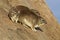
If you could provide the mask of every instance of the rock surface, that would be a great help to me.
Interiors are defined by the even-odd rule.
[[[48,7],[44,1],[46,0],[16,0],[18,1],[14,0],[0,0],[0,40],[60,40],[60,27],[56,19]],[[47,24],[42,26],[43,27],[39,27],[43,30],[43,32],[39,31],[35,32],[30,29],[31,28],[25,27],[23,25],[16,23],[14,23],[10,20],[9,19],[7,15],[8,15],[8,13],[9,9],[13,6],[17,6],[15,5],[23,5],[27,6],[32,9],[32,8],[37,10],[41,13],[40,14],[41,17],[42,15],[43,19],[44,17],[47,22]]]

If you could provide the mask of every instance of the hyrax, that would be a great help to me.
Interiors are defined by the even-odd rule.
[[[10,8],[12,9],[10,10],[8,15],[10,19],[14,22],[18,23],[19,22],[25,25],[26,26],[30,27],[33,31],[36,31],[37,28],[38,30],[40,26],[46,24],[46,22],[43,18],[39,16],[39,12],[38,11],[33,9],[28,9],[30,8],[20,5],[19,5],[15,7]],[[41,29],[40,28],[40,30],[41,30]]]

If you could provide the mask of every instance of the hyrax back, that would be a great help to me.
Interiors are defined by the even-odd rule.
[[[27,7],[19,5],[20,6],[16,6],[15,9],[16,10],[13,10],[8,14],[10,19],[14,22],[18,23],[18,21],[23,24],[30,27],[33,31],[36,31],[35,27],[36,28],[40,26],[40,25],[45,24],[45,20],[36,13],[37,12],[33,10],[32,12],[31,9],[30,9]]]

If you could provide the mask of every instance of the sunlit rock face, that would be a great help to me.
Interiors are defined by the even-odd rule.
[[[45,3],[44,0],[39,1],[41,0],[38,0],[36,2],[33,0],[18,0],[20,1],[16,0],[8,0],[9,2],[9,4],[8,4],[7,4],[6,0],[0,0],[0,40],[60,40],[60,27],[57,22],[55,17],[54,17],[52,13],[48,7]],[[40,14],[40,16],[44,18],[47,22],[47,24],[42,26],[39,27],[43,30],[43,32],[39,31],[35,32],[33,31],[29,28],[17,23],[14,23],[9,19],[8,14],[9,8],[8,10],[9,6],[10,3],[12,6],[13,7],[19,5],[23,5],[29,7],[29,8],[38,10]],[[2,3],[4,4],[1,4]],[[8,6],[5,6],[6,5]],[[6,12],[6,10],[7,10],[7,11]]]

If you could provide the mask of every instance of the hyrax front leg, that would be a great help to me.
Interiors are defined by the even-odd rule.
[[[34,31],[38,31],[33,27],[31,26],[30,28]]]

